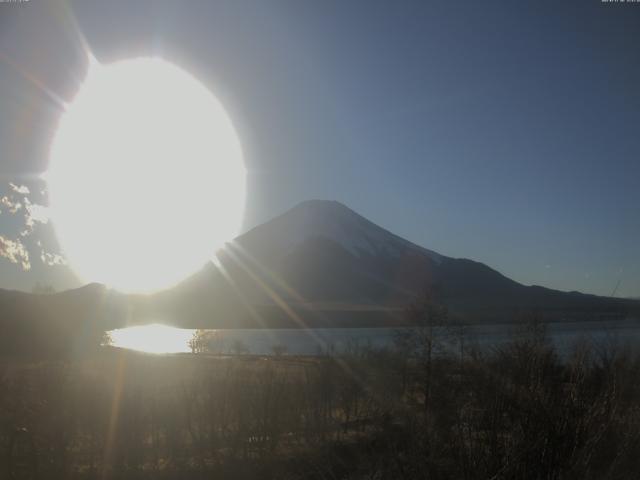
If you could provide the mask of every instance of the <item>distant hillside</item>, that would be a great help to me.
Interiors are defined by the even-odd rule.
[[[59,357],[82,353],[99,345],[105,328],[125,320],[124,312],[128,302],[125,296],[108,290],[100,285],[93,284],[77,289],[55,294],[32,294],[14,291],[0,290],[0,356],[38,355],[44,357]]]

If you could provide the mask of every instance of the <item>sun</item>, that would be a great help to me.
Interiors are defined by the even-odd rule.
[[[239,138],[225,109],[209,90],[185,71],[163,60],[155,58],[139,58],[103,65],[93,62],[77,95],[62,115],[51,148],[49,166],[45,176],[48,188],[52,222],[61,247],[71,267],[83,281],[104,283],[123,292],[149,292],[169,287],[191,274],[212,258],[216,250],[238,233],[244,211],[246,175]]]

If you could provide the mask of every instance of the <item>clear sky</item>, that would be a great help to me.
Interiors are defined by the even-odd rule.
[[[79,285],[67,268],[56,264],[58,248],[50,225],[39,222],[37,204],[46,204],[45,184],[36,177],[47,169],[49,145],[60,114],[55,98],[71,101],[88,67],[80,42],[83,37],[100,63],[144,55],[160,55],[194,74],[221,100],[236,126],[243,145],[249,176],[245,230],[309,198],[336,199],[396,234],[443,254],[480,260],[519,282],[608,295],[620,280],[618,295],[640,297],[640,4],[599,1],[337,1],[69,1],[31,0],[0,4],[0,179],[7,200],[0,205],[0,251],[15,258],[0,258],[0,287],[30,290],[36,282],[52,284],[58,289]],[[30,253],[30,271],[21,269],[18,239]],[[21,236],[26,210],[34,221],[33,232]],[[8,184],[28,186],[30,207],[24,205],[24,196]],[[9,210],[17,200],[24,206],[14,215]]]

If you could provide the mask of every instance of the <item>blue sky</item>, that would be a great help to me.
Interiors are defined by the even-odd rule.
[[[607,4],[597,0],[509,2],[242,1],[136,2],[48,2],[35,1],[0,4],[0,175],[8,196],[11,181],[38,193],[45,185],[33,178],[46,169],[48,148],[59,114],[54,102],[24,75],[68,102],[87,70],[77,34],[79,30],[100,62],[156,53],[188,70],[208,86],[225,105],[242,140],[249,177],[245,230],[309,198],[336,199],[394,233],[446,255],[476,259],[523,283],[609,295],[620,279],[619,295],[640,296],[640,134],[640,4]],[[64,288],[78,285],[66,267],[42,264],[38,240],[46,253],[59,253],[50,225],[38,223],[25,243],[31,254],[31,271],[25,272],[7,259],[0,259],[0,287],[29,289],[38,281]],[[0,209],[0,232],[6,240],[18,238],[23,218]],[[46,194],[31,201],[46,204]]]

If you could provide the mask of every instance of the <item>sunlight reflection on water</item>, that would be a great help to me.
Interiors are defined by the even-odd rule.
[[[174,353],[191,352],[188,341],[192,338],[194,330],[188,329],[182,329],[159,324],[137,326],[114,330],[110,332],[111,340],[113,346],[135,350],[150,353]]]

